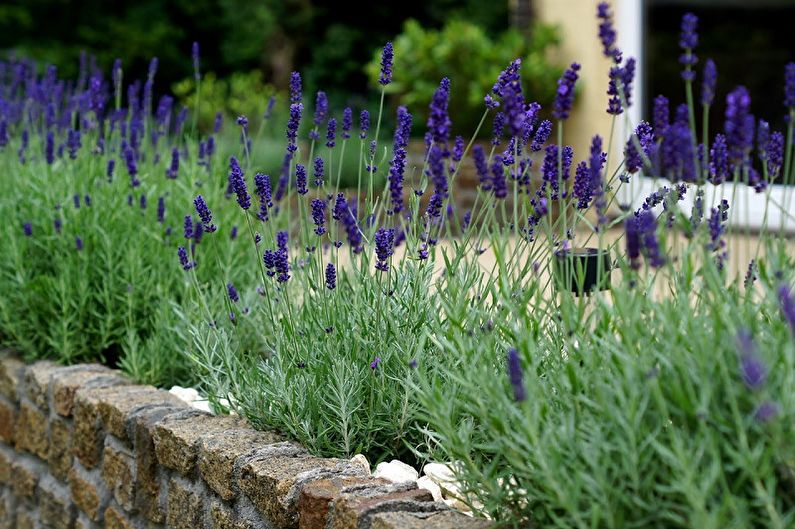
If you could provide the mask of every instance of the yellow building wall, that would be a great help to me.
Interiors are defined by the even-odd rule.
[[[612,61],[603,56],[600,42],[598,38],[598,23],[596,17],[598,0],[534,0],[534,13],[541,22],[559,26],[562,40],[557,59],[567,65],[574,61],[581,65],[580,78],[577,82],[578,91],[576,96],[574,110],[564,126],[564,142],[574,147],[576,161],[587,159],[592,135],[599,134],[604,139],[603,149],[607,151],[607,138],[610,132],[612,117],[606,111],[608,98],[606,94],[609,69]],[[616,122],[616,128],[610,166],[615,167],[614,162],[620,155],[621,131],[619,126],[622,116]],[[616,2],[611,2],[615,20],[618,14]]]

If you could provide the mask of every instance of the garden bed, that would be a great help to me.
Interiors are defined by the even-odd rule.
[[[490,526],[490,522],[473,519],[432,500],[431,493],[412,482],[394,483],[371,476],[368,469],[350,460],[314,457],[301,447],[274,433],[252,430],[243,419],[199,412],[164,390],[134,384],[118,372],[96,364],[61,367],[45,361],[27,365],[7,355],[0,362],[0,528],[18,528],[44,526],[56,528],[91,528],[101,524],[106,528],[162,527],[194,529],[198,527],[247,529],[264,528],[356,528],[391,529],[421,527],[479,529]]]

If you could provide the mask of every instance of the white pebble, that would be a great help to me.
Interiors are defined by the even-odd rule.
[[[431,493],[434,500],[438,502],[443,501],[443,498],[441,488],[427,476],[421,476],[417,481],[417,487],[427,490]]]
[[[415,469],[408,465],[398,460],[393,460],[389,463],[383,462],[378,464],[373,476],[377,478],[382,478],[393,483],[416,482],[419,475]]]
[[[179,386],[173,386],[168,392],[181,400],[189,404],[198,399],[199,397],[198,391],[194,388],[186,388]]]

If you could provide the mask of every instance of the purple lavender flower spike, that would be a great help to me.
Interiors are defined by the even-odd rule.
[[[768,370],[759,354],[757,347],[748,331],[743,329],[739,331],[736,336],[736,340],[740,356],[740,371],[743,381],[748,388],[752,390],[758,390],[762,388],[768,376]]]
[[[289,86],[290,90],[290,104],[302,104],[302,81],[301,76],[299,72],[293,71],[291,75]]]
[[[389,266],[387,261],[392,254],[393,256],[395,236],[395,230],[392,228],[379,228],[375,234],[375,249],[377,260],[375,267],[377,270],[385,272],[389,270]]]
[[[474,162],[479,179],[481,190],[486,191],[491,190],[491,178],[484,149],[481,145],[475,144],[472,150]]]
[[[360,114],[360,134],[359,136],[362,140],[366,138],[370,125],[370,115],[368,110],[362,110]]]
[[[322,125],[328,117],[328,100],[325,92],[321,91],[318,91],[316,97],[315,114],[314,112],[313,122],[316,127]]]
[[[337,276],[336,269],[333,263],[328,263],[326,267],[325,276],[326,285],[327,289],[332,290],[336,289]]]
[[[305,166],[301,164],[296,164],[296,188],[298,193],[302,195],[308,194],[307,181],[307,174]]]
[[[352,128],[353,119],[352,110],[350,107],[346,107],[343,111],[342,126],[342,131],[341,136],[343,140],[350,139],[351,135],[350,132]]]
[[[381,362],[382,361],[380,357],[375,357],[373,361],[370,364],[370,368],[374,371],[377,369]]]
[[[680,56],[679,62],[686,67],[681,74],[683,79],[688,82],[694,80],[695,74],[692,68],[697,62],[697,58],[693,51],[696,47],[698,43],[698,35],[696,31],[697,27],[698,19],[693,13],[686,13],[682,19],[679,45],[683,49],[684,53]]]
[[[212,214],[203,196],[199,194],[194,200],[195,208],[202,222],[204,231],[212,232],[216,231],[217,227],[212,222]]]
[[[539,125],[534,136],[531,146],[531,151],[536,152],[541,150],[548,139],[551,133],[552,127],[552,122],[548,120],[543,120]]]
[[[239,295],[237,290],[233,283],[231,283],[231,282],[227,284],[227,290],[228,296],[231,302],[235,303],[239,302]]]
[[[640,224],[637,217],[633,215],[628,218],[625,222],[626,248],[631,268],[636,270],[640,268],[641,244],[641,237]]]
[[[501,140],[505,126],[505,120],[506,118],[504,112],[496,112],[493,121],[493,130],[492,145],[499,145],[501,142]]]
[[[199,42],[194,41],[192,45],[192,57],[194,73],[194,77],[197,82],[200,80],[200,65]]]
[[[508,194],[508,187],[504,164],[501,156],[497,155],[494,158],[492,165],[491,189],[496,199],[505,199]]]
[[[172,149],[172,153],[171,162],[169,168],[166,172],[166,177],[171,179],[175,179],[178,177],[179,167],[179,150],[176,146]]]
[[[335,146],[337,122],[335,118],[328,119],[326,142],[326,147],[331,149]]]
[[[776,402],[768,400],[759,405],[759,406],[754,413],[754,420],[759,423],[767,423],[778,417],[780,413],[780,407]]]
[[[392,79],[393,57],[393,46],[392,42],[387,42],[383,48],[381,60],[381,66],[379,82],[383,87],[391,83]]]
[[[784,141],[784,135],[780,132],[777,131],[772,133],[767,148],[767,169],[770,180],[775,179],[778,175],[783,163]]]
[[[391,203],[390,208],[387,212],[389,215],[398,214],[403,210],[403,182],[407,156],[407,149],[412,123],[412,116],[404,106],[398,107],[398,125],[395,132],[393,152],[393,158],[390,164],[390,168],[388,177]]]
[[[616,63],[620,62],[621,53],[616,46],[617,35],[613,23],[613,15],[607,2],[600,2],[597,7],[597,17],[600,21],[599,26],[599,38],[602,44],[604,56],[612,59]]]
[[[81,237],[77,236],[75,238],[75,246],[77,251],[81,251],[84,247],[84,243]]]
[[[32,236],[32,224],[29,222],[25,222],[23,225],[23,231],[24,235],[28,237]]]
[[[448,114],[448,104],[450,93],[450,80],[445,77],[441,81],[431,100],[429,116],[427,124],[429,131],[432,135],[433,142],[437,145],[444,147],[446,152],[446,147],[450,134],[450,128],[452,124]]]
[[[48,131],[47,133],[45,147],[45,158],[48,165],[52,165],[54,161],[54,136],[52,131]]]
[[[230,186],[237,196],[237,201],[240,207],[245,210],[249,209],[251,205],[251,198],[248,192],[244,174],[237,159],[233,156],[230,159],[230,172],[228,180]]]
[[[658,137],[661,136],[670,124],[670,118],[669,101],[664,95],[659,95],[654,99],[653,110],[653,127]]]
[[[303,107],[302,103],[293,103],[290,107],[290,113],[288,122],[286,135],[290,146],[295,146],[297,138],[297,134],[302,115]]]
[[[717,134],[712,144],[710,151],[709,169],[710,175],[709,181],[714,185],[718,185],[726,180],[730,175],[729,168],[728,149],[725,136],[721,134]]]
[[[157,217],[158,222],[162,224],[164,222],[165,210],[165,199],[162,195],[158,198]]]
[[[636,147],[635,140],[640,144],[641,149],[647,160],[650,158],[652,149],[654,145],[654,134],[651,126],[646,121],[641,121],[635,129],[634,138],[630,138],[626,145],[625,152],[626,168],[629,173],[635,173],[643,167],[643,157]]]
[[[788,284],[781,284],[778,288],[778,295],[782,313],[785,319],[788,323],[793,334],[795,337],[795,299]]]
[[[743,86],[739,86],[727,95],[724,128],[730,160],[734,163],[739,163],[743,161],[747,153],[753,145],[755,121],[750,112],[751,99],[747,89]]]
[[[717,79],[717,71],[715,63],[712,59],[707,59],[704,66],[703,73],[701,97],[701,104],[704,106],[711,106],[714,100]]]
[[[189,240],[193,238],[194,234],[193,216],[187,214],[184,218],[184,238]]]
[[[322,187],[324,182],[324,160],[319,156],[315,158],[313,166],[314,168],[314,185],[317,187]]]
[[[184,271],[188,271],[195,265],[189,261],[188,253],[185,247],[180,246],[178,249],[178,257],[181,265]]]
[[[582,160],[575,169],[575,176],[572,191],[573,196],[578,199],[576,207],[581,210],[587,209],[592,198],[593,192],[591,185],[591,175],[586,162]]]
[[[577,72],[580,70],[580,65],[576,62],[571,64],[558,81],[558,86],[553,108],[553,116],[559,120],[564,120],[568,118],[572,109],[574,98],[574,92],[575,84],[578,78]]]
[[[326,232],[325,225],[326,201],[316,198],[311,201],[312,217],[315,227],[314,233],[321,236]]]
[[[512,348],[508,351],[507,358],[507,367],[509,380],[514,392],[514,400],[517,402],[522,402],[526,400],[526,392],[523,381],[523,375],[517,349]]]
[[[454,162],[458,162],[462,159],[464,151],[465,146],[463,137],[459,135],[455,137],[454,141],[454,145],[452,153],[452,159]]]
[[[221,131],[223,123],[223,115],[221,112],[217,112],[215,117],[213,130],[214,134],[218,134]]]

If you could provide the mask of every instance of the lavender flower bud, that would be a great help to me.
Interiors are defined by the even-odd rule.
[[[326,269],[325,274],[326,286],[329,290],[333,290],[336,288],[336,284],[337,276],[335,267],[332,263],[328,263]]]
[[[541,150],[548,139],[551,133],[552,127],[552,122],[548,120],[543,120],[539,125],[534,136],[531,146],[531,151],[536,152]]]
[[[772,133],[767,148],[767,169],[770,180],[775,179],[781,168],[783,163],[784,141],[784,135],[780,132],[777,131]]]
[[[328,100],[325,92],[321,91],[318,91],[316,97],[316,102],[315,111],[314,115],[313,122],[315,126],[319,126],[324,123],[328,115]]]
[[[315,225],[314,233],[320,236],[326,233],[325,222],[326,202],[317,198],[312,200],[311,204],[312,214],[312,218]]]
[[[157,217],[158,222],[162,224],[164,222],[165,208],[165,199],[162,195],[158,198]]]
[[[180,246],[178,249],[178,257],[181,265],[184,271],[187,271],[193,268],[194,264],[189,262],[188,252],[184,247]]]
[[[653,126],[658,135],[662,135],[669,125],[670,121],[669,101],[664,95],[659,95],[654,99],[653,112]]]
[[[392,42],[387,42],[383,48],[381,60],[381,66],[379,82],[383,87],[391,83],[392,79],[393,55],[393,47]]]
[[[290,90],[290,104],[302,104],[302,83],[301,76],[299,72],[293,71],[291,75],[289,86]]]
[[[743,381],[748,388],[752,390],[759,390],[764,384],[768,375],[767,368],[759,355],[757,348],[750,335],[747,330],[742,330],[737,333],[736,339],[740,355],[740,370]]]
[[[32,236],[32,224],[29,222],[27,222],[23,224],[23,231],[24,235],[28,237]]]
[[[795,335],[795,300],[788,284],[781,284],[778,289],[778,295],[781,308],[782,314],[789,325],[794,337]]]
[[[449,139],[450,132],[450,128],[452,124],[448,114],[448,105],[450,93],[450,80],[445,76],[441,81],[431,100],[429,116],[427,124],[434,143],[440,146],[446,146]]]
[[[523,381],[523,375],[517,349],[512,348],[508,351],[507,358],[507,367],[509,378],[514,394],[514,400],[517,402],[522,402],[526,400],[526,392]]]
[[[189,240],[193,238],[194,234],[193,219],[189,214],[184,217],[184,238]]]
[[[316,157],[314,161],[314,183],[316,187],[322,187],[324,182],[324,160],[320,157]]]
[[[701,97],[701,104],[704,106],[708,106],[712,105],[714,99],[717,79],[717,71],[715,63],[712,59],[707,59],[704,66],[703,75]]]
[[[231,282],[227,284],[227,290],[228,296],[231,302],[235,303],[239,302],[239,295],[237,290],[234,285]]]
[[[558,87],[553,108],[553,115],[556,119],[563,120],[568,119],[573,105],[575,84],[578,78],[577,72],[580,70],[580,65],[576,62],[571,64],[558,81]]]
[[[331,118],[328,122],[327,128],[326,143],[327,148],[332,148],[335,146],[336,132],[337,122],[335,118]]]
[[[360,134],[359,136],[362,140],[366,138],[370,125],[370,115],[368,110],[362,110],[360,114]]]
[[[296,164],[296,186],[298,194],[304,195],[308,192],[307,183],[307,175],[305,166],[301,164]]]
[[[599,26],[599,38],[602,44],[604,56],[612,59],[616,63],[620,62],[621,53],[616,46],[617,35],[613,25],[613,15],[607,2],[600,2],[597,7],[597,17],[600,21]]]
[[[342,132],[341,136],[344,141],[351,138],[350,132],[352,128],[352,110],[350,107],[346,107],[343,111],[342,128]]]
[[[490,175],[484,150],[481,145],[475,144],[472,150],[474,162],[479,179],[480,188],[484,191],[488,191],[491,190],[491,175]]]
[[[174,147],[172,150],[171,162],[169,168],[166,172],[166,177],[172,179],[176,179],[178,175],[179,169],[179,151],[177,147]]]
[[[194,200],[195,208],[202,222],[204,230],[208,232],[214,232],[217,228],[212,222],[212,214],[202,195],[198,195]]]
[[[249,209],[251,205],[251,198],[247,190],[247,186],[242,169],[241,169],[238,161],[233,155],[230,159],[230,172],[228,180],[230,186],[237,196],[237,201],[241,208],[245,210]]]
[[[785,68],[785,89],[784,106],[790,109],[795,108],[795,62],[789,62]]]
[[[684,50],[684,54],[681,55],[679,61],[686,68],[682,72],[682,78],[687,81],[692,81],[695,77],[695,72],[691,69],[697,62],[697,58],[693,51],[698,43],[698,35],[696,31],[698,19],[693,13],[686,13],[682,19],[679,45]]]
[[[389,271],[389,266],[386,261],[393,254],[395,235],[395,230],[392,228],[388,229],[384,228],[379,228],[375,234],[375,250],[377,261],[375,268],[380,271]]]

